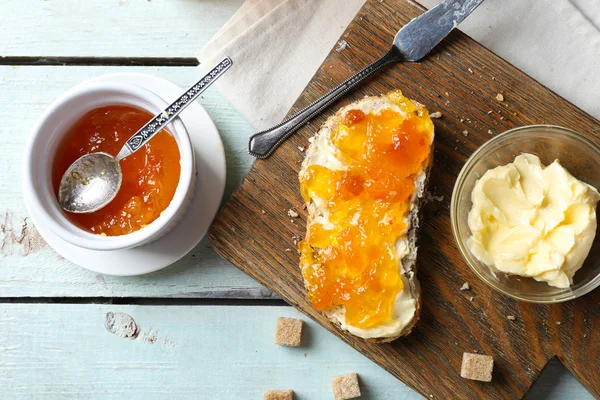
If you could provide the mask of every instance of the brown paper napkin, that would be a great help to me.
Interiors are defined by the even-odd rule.
[[[246,0],[236,13],[197,55],[203,70],[207,71],[224,56],[231,56],[234,65],[216,84],[219,90],[256,130],[265,129],[281,121],[366,0]],[[600,103],[597,98],[600,93],[600,0],[533,0],[508,2],[489,0],[483,3],[459,28],[496,53],[599,119]],[[420,0],[427,7],[435,6],[441,0]]]
[[[600,120],[600,0],[537,0],[515,1],[486,0],[458,28],[489,49],[549,88]],[[442,0],[418,0],[430,9]]]
[[[225,55],[232,58],[233,66],[216,84],[219,90],[246,119],[258,130],[267,128],[281,121],[365,1],[360,0],[247,0],[231,19],[204,48],[197,53],[201,68],[206,72]]]

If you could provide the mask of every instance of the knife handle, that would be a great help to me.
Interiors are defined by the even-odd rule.
[[[337,86],[333,89],[309,105],[280,124],[269,129],[255,134],[249,139],[249,152],[252,156],[262,159],[269,157],[279,145],[311,119],[364,79],[388,64],[400,61],[401,57],[399,53],[394,46],[386,55],[363,69]]]

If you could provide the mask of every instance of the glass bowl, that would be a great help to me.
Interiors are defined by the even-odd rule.
[[[545,166],[557,159],[574,177],[600,189],[600,146],[572,130],[556,126],[546,125],[531,125],[510,130],[488,141],[472,154],[459,174],[453,192],[451,202],[451,221],[453,233],[459,249],[467,263],[477,276],[493,288],[518,300],[539,303],[556,303],[574,299],[587,293],[600,286],[600,233],[598,229],[590,252],[581,269],[574,275],[573,284],[568,288],[555,288],[544,282],[538,282],[531,278],[510,275],[492,270],[473,256],[467,246],[467,239],[472,235],[468,225],[468,214],[472,206],[471,193],[477,181],[487,170],[513,162],[516,156],[522,153],[530,153],[538,156]]]

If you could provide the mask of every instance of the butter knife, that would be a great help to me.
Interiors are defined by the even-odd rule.
[[[424,57],[476,8],[481,4],[483,0],[446,0],[414,19],[396,33],[392,47],[383,57],[366,67],[282,123],[252,136],[249,141],[249,152],[252,156],[263,159],[269,157],[280,144],[307,122],[340,97],[367,77],[388,64],[404,61],[418,61]]]

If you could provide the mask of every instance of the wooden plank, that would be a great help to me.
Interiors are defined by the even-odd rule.
[[[244,0],[182,0],[178,1],[160,0],[88,0],[84,2],[73,0],[54,1],[22,0],[17,2],[5,0],[6,5],[0,15],[0,37],[5,39],[0,44],[0,57],[31,57],[27,62],[35,60],[46,62],[56,57],[122,57],[131,59],[137,57],[184,57],[193,59],[194,55],[220,28],[239,7]],[[597,75],[576,77],[578,53],[569,58],[576,61],[561,64],[565,76],[569,76],[568,72],[573,71],[576,78],[558,80],[549,65],[553,64],[554,56],[550,53],[535,52],[535,62],[515,56],[515,43],[522,48],[535,47],[538,34],[536,27],[521,29],[508,29],[515,14],[521,7],[515,3],[507,4],[488,2],[478,8],[459,28],[503,58],[514,63],[519,68],[599,119],[600,113],[600,104],[587,94],[594,92],[578,90],[583,85],[598,85]],[[593,17],[588,22],[573,3],[563,1],[554,9],[550,9],[546,1],[534,1],[528,13],[520,18],[531,19],[541,14],[549,26],[559,26],[558,32],[565,31],[570,24],[578,26],[573,32],[574,38],[580,38],[581,30],[594,28]],[[422,0],[423,4],[430,8],[442,0]],[[157,15],[164,16],[165,23],[154,23]],[[494,32],[502,32],[503,40],[496,40]],[[591,12],[592,6],[586,8]]]
[[[454,243],[450,226],[449,205],[453,183],[467,157],[492,135],[522,124],[551,123],[569,126],[596,141],[600,139],[600,123],[456,30],[433,55],[421,62],[393,65],[334,105],[332,109],[367,95],[378,94],[399,87],[408,95],[445,116],[436,123],[436,161],[432,170],[431,192],[444,199],[426,204],[419,256],[419,276],[424,294],[423,312],[413,334],[389,344],[373,344],[340,332],[333,324],[313,309],[306,299],[296,252],[286,252],[285,247],[293,247],[292,237],[304,237],[304,213],[292,224],[281,212],[292,207],[301,211],[302,200],[297,189],[297,174],[303,155],[296,147],[304,146],[329,113],[324,113],[287,142],[269,159],[256,162],[213,225],[210,236],[218,252],[249,274],[424,395],[434,394],[437,398],[520,398],[527,392],[548,360],[556,354],[589,390],[600,397],[600,336],[594,334],[600,323],[600,292],[596,291],[575,301],[552,306],[523,303],[504,297],[481,282],[465,264]],[[295,110],[304,106],[386,51],[397,28],[418,14],[418,10],[401,0],[369,0],[343,36],[351,44],[344,52],[332,51],[296,104]],[[466,350],[494,355],[496,366],[492,383],[487,385],[459,378],[462,353]],[[458,290],[466,280],[473,289],[468,293]],[[504,93],[505,101],[501,103],[495,99],[496,93]],[[517,321],[508,321],[506,315],[517,315]]]
[[[360,376],[364,399],[421,400],[419,395],[312,321],[306,319],[304,342],[300,348],[284,348],[273,344],[274,323],[278,316],[302,318],[292,307],[242,307],[208,306],[204,307],[18,304],[1,304],[0,313],[0,398],[15,399],[43,398],[48,399],[76,398],[81,399],[107,398],[182,399],[260,399],[264,390],[275,388],[291,388],[296,392],[296,399],[332,399],[330,377],[355,370]],[[531,399],[591,398],[558,362],[553,362],[545,372],[546,379],[531,392]],[[131,325],[123,326],[129,315],[139,331],[131,338]],[[104,326],[108,318],[112,323],[109,330]]]
[[[23,147],[31,127],[47,105],[66,90],[81,81],[101,74],[123,71],[148,73],[166,78],[184,87],[198,79],[199,71],[194,67],[20,67],[0,66],[0,83],[4,92],[11,95],[0,98],[0,146],[2,153],[0,160],[0,285],[0,297],[82,296],[87,297],[103,296],[152,297],[208,297],[271,298],[270,292],[219,257],[205,240],[189,254],[173,266],[148,276],[125,278],[105,277],[82,269],[62,259],[43,243],[29,219],[22,197],[20,175]],[[226,151],[228,172],[226,195],[235,187],[250,165],[251,159],[246,153],[246,139],[252,131],[249,126],[215,90],[209,90],[200,101],[214,120],[223,138]]]
[[[304,347],[285,348],[273,344],[274,324],[277,316],[299,316],[291,307],[158,307],[90,305],[1,305],[0,317],[0,398],[28,397],[59,398],[66,396],[77,398],[129,398],[133,392],[136,398],[166,398],[260,399],[264,390],[275,388],[290,388],[296,391],[298,399],[316,399],[331,398],[330,377],[356,370],[360,374],[367,399],[420,399],[417,394],[311,321],[307,322]],[[104,326],[108,313],[125,313],[133,319],[139,332],[131,339],[119,318],[110,333]]]
[[[200,1],[194,0],[171,1],[167,0],[75,0],[53,1],[24,0],[5,4],[0,15],[0,37],[4,38],[0,44],[0,56],[67,56],[124,57],[192,57],[208,41],[239,7],[243,0]]]
[[[553,91],[576,105],[596,118],[600,118],[600,104],[591,93],[600,93],[600,68],[592,66],[591,61],[597,52],[591,43],[598,43],[600,27],[600,3],[596,0],[534,0],[525,2],[500,2],[486,1],[461,23],[459,29],[493,52]],[[422,5],[431,8],[443,0],[419,0]],[[553,44],[553,51],[547,51],[542,41]],[[589,65],[587,70],[582,70],[582,65]],[[582,43],[571,47],[570,43]],[[560,59],[553,53],[561,53]],[[542,29],[551,25],[552,29]],[[536,23],[530,24],[533,19]]]

